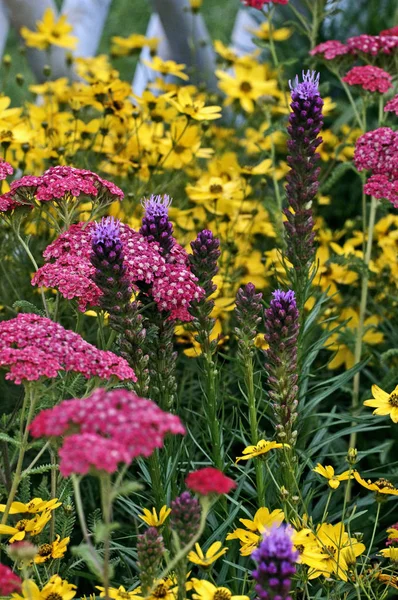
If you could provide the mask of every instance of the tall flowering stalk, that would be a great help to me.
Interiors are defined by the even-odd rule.
[[[137,379],[135,387],[138,393],[144,396],[148,394],[149,386],[149,373],[148,364],[149,356],[145,353],[144,346],[146,335],[141,302],[131,302],[132,290],[131,284],[126,276],[126,269],[122,242],[120,236],[120,223],[109,216],[96,224],[92,236],[92,246],[91,263],[95,268],[94,281],[102,293],[100,301],[101,308],[109,313],[109,322],[111,327],[121,335],[120,345],[122,355],[134,369]]]
[[[211,315],[215,303],[210,298],[217,286],[211,281],[218,271],[217,261],[220,256],[220,243],[210,230],[202,230],[191,244],[192,252],[190,259],[192,272],[198,278],[198,282],[205,292],[204,296],[199,301],[193,302],[190,311],[193,317],[193,326],[197,332],[196,339],[200,343],[204,359],[204,372],[207,407],[206,408],[211,435],[214,461],[217,468],[221,469],[223,465],[217,402],[217,369],[214,357],[217,346],[217,340],[211,340],[211,335],[215,322]]]
[[[238,362],[243,371],[248,405],[251,437],[251,444],[256,446],[259,440],[256,398],[254,379],[254,365],[255,339],[257,332],[257,327],[262,318],[262,293],[256,293],[255,285],[249,283],[238,290],[236,298],[236,305],[235,314],[237,322],[237,326],[235,330],[238,342]],[[260,507],[264,502],[264,473],[262,461],[255,461],[257,494]]]
[[[291,111],[289,119],[288,133],[290,137],[288,144],[289,156],[286,158],[291,169],[287,176],[286,194],[289,206],[283,211],[286,217],[285,225],[286,239],[286,257],[292,265],[290,272],[290,278],[297,298],[297,302],[302,318],[304,305],[309,293],[310,278],[315,256],[315,242],[314,223],[312,211],[312,203],[315,198],[319,188],[319,155],[316,150],[323,140],[319,136],[323,123],[322,109],[323,103],[319,90],[319,74],[309,71],[303,74],[301,82],[297,75],[291,87]]]
[[[297,419],[298,393],[297,380],[298,382],[297,350],[299,330],[299,315],[294,292],[290,290],[286,292],[279,290],[275,290],[269,308],[265,314],[265,321],[266,331],[265,338],[270,347],[266,352],[266,365],[268,391],[275,417],[275,428],[279,441],[294,447],[297,439],[297,432],[295,428],[295,423]],[[292,475],[291,470],[294,460],[291,450],[284,449],[284,454],[287,461],[283,463],[282,475],[286,489],[292,491]]]

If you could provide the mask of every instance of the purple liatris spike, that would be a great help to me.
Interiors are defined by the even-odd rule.
[[[145,211],[142,221],[142,225],[139,232],[146,237],[150,241],[155,241],[159,244],[163,251],[163,255],[169,254],[174,244],[173,231],[173,226],[169,219],[168,210],[172,200],[167,194],[163,195],[153,195],[148,199],[144,198],[141,203]]]
[[[199,529],[201,517],[201,506],[197,498],[192,496],[188,491],[184,492],[171,503],[170,525],[173,532],[178,536],[181,547],[186,546],[192,539]]]
[[[293,575],[296,573],[296,563],[299,553],[294,549],[292,541],[292,531],[290,527],[282,525],[280,527],[274,526],[263,533],[263,538],[259,546],[251,555],[257,564],[257,568],[251,573],[256,583],[255,590],[260,600],[292,600],[290,593]]]
[[[294,446],[298,433],[294,430],[294,424],[297,418],[298,392],[297,382],[298,378],[297,369],[297,346],[299,330],[299,315],[294,292],[290,290],[286,292],[279,290],[275,290],[269,308],[265,313],[265,324],[266,330],[265,339],[270,348],[266,351],[266,361],[267,381],[269,389],[269,393],[276,420],[276,428],[279,440]]]
[[[217,263],[221,253],[219,239],[214,237],[213,233],[209,230],[204,230],[200,231],[195,240],[191,242],[192,254],[190,257],[190,262],[192,271],[199,281],[199,285],[206,291],[206,297],[210,296],[215,291],[216,287],[212,282],[213,277],[217,274],[218,270]]]
[[[287,160],[291,170],[286,177],[287,181],[286,192],[289,206],[283,211],[287,219],[284,224],[286,233],[287,245],[286,255],[296,271],[299,278],[304,273],[308,272],[315,256],[314,237],[314,224],[312,212],[312,203],[319,189],[319,173],[317,148],[323,141],[319,136],[323,123],[322,111],[323,103],[319,90],[319,73],[307,71],[302,73],[302,82],[297,75],[293,83],[289,82],[291,89],[291,112],[289,118],[289,125],[287,129],[289,135],[288,148],[289,153]]]
[[[235,316],[239,326],[234,329],[238,337],[238,343],[248,344],[248,343],[253,341],[257,333],[257,327],[262,318],[262,307],[261,303],[262,299],[262,293],[256,293],[256,289],[253,283],[249,283],[239,289],[236,296],[236,301]]]
[[[138,565],[140,572],[141,587],[145,597],[151,588],[157,577],[160,565],[165,549],[162,536],[155,527],[150,527],[142,534],[137,537],[137,551]]]

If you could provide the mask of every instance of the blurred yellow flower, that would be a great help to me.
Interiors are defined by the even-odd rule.
[[[48,501],[43,500],[40,498],[34,498],[27,503],[17,502],[19,501],[12,502],[9,512],[9,514],[14,514],[29,513],[34,514],[39,512],[56,510],[55,509],[62,505],[62,502],[58,502],[58,497]],[[4,504],[0,504],[0,512],[4,512],[6,505]]]
[[[56,534],[56,539],[52,543],[48,543],[42,544],[38,547],[38,552],[34,560],[35,564],[40,564],[46,562],[51,559],[52,560],[59,559],[63,557],[67,549],[70,539],[70,537],[66,537],[60,541],[60,536]]]
[[[222,587],[218,587],[209,581],[205,580],[199,580],[194,578],[192,581],[193,589],[196,591],[192,595],[193,600],[249,600],[249,596],[239,595],[233,595],[228,588]]]
[[[255,104],[262,96],[274,93],[277,87],[277,81],[273,79],[266,80],[265,71],[263,65],[257,65],[249,69],[246,68],[241,65],[235,65],[233,74],[228,73],[217,69],[216,74],[219,79],[219,88],[226,94],[227,98],[225,103],[229,105],[235,100],[239,101],[244,111],[251,113],[254,112]]]
[[[216,540],[209,548],[204,554],[203,551],[198,543],[195,544],[195,551],[190,551],[187,556],[187,559],[191,562],[204,568],[211,566],[216,560],[227,552],[228,548],[226,547],[222,548],[222,542]]]
[[[398,423],[398,384],[390,394],[384,391],[376,385],[372,385],[372,389],[373,399],[371,399],[364,401],[364,405],[374,408],[373,414],[382,416],[389,415],[391,419],[394,423]]]
[[[199,121],[206,120],[214,120],[221,117],[221,106],[205,106],[205,102],[201,100],[194,100],[192,96],[189,92],[186,87],[183,87],[178,90],[176,100],[172,95],[168,95],[167,101],[173,105],[179,112],[188,116],[189,117]]]
[[[265,40],[269,40],[271,36],[274,41],[284,41],[290,38],[293,32],[292,28],[284,27],[276,29],[270,26],[269,21],[263,21],[257,29],[253,29],[249,28],[248,30],[260,39]]]
[[[12,598],[16,600],[53,600],[57,597],[57,600],[71,600],[76,594],[76,585],[70,584],[67,580],[63,580],[57,575],[53,575],[45,586],[40,590],[37,585],[33,580],[27,579],[22,583],[22,596],[16,593],[12,594]]]
[[[357,471],[354,471],[354,477],[357,482],[362,486],[371,491],[375,491],[377,496],[382,495],[398,495],[398,489],[387,479],[382,477],[375,481],[367,480],[363,479]]]
[[[171,60],[163,60],[158,56],[153,56],[152,62],[145,59],[142,61],[147,67],[164,75],[169,75],[174,76],[186,81],[190,78],[184,71],[186,64],[179,64]]]
[[[240,552],[242,556],[249,556],[257,547],[261,540],[261,536],[265,529],[270,529],[273,525],[280,526],[285,517],[284,513],[281,509],[276,509],[271,512],[267,507],[261,507],[256,512],[253,520],[247,519],[238,519],[247,529],[237,528],[231,533],[228,534],[226,538],[228,540],[238,539],[240,543]]]
[[[25,26],[20,29],[20,33],[24,40],[27,46],[37,48],[41,50],[47,50],[51,45],[69,49],[75,49],[77,42],[77,37],[68,34],[74,29],[67,21],[66,15],[61,15],[57,21],[55,15],[51,8],[47,8],[44,13],[42,22],[39,19],[36,23],[37,31],[31,31]]]

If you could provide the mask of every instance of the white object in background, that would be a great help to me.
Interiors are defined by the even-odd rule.
[[[140,97],[150,82],[155,80],[158,75],[156,72],[145,66],[142,62],[143,59],[150,61],[151,59],[149,47],[144,47],[140,54],[140,59],[136,67],[132,84],[134,94]],[[159,38],[160,42],[158,48],[157,53],[163,60],[167,60],[171,59],[171,53],[163,27],[159,17],[156,13],[152,13],[148,25],[145,36],[148,38]]]
[[[231,44],[234,51],[240,56],[254,52],[258,47],[253,42],[253,35],[249,30],[258,28],[258,22],[247,9],[239,8],[235,21],[231,37]]]
[[[77,47],[74,51],[74,55],[80,57],[93,57],[97,52],[112,0],[64,0],[61,13],[67,15],[67,20],[73,27],[73,33],[78,39]]]
[[[0,0],[0,59],[2,58],[7,40],[8,33],[9,29],[9,21],[7,13],[6,7],[3,0]]]

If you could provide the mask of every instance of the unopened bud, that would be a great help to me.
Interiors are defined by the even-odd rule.
[[[20,73],[17,73],[15,77],[15,80],[18,86],[19,85],[21,88],[24,84],[25,80],[24,76]]]
[[[43,66],[43,74],[46,78],[50,77],[52,70],[50,65],[47,64]]]
[[[357,453],[358,453],[356,448],[349,448],[346,458],[346,461],[351,465],[355,465],[357,461]]]

